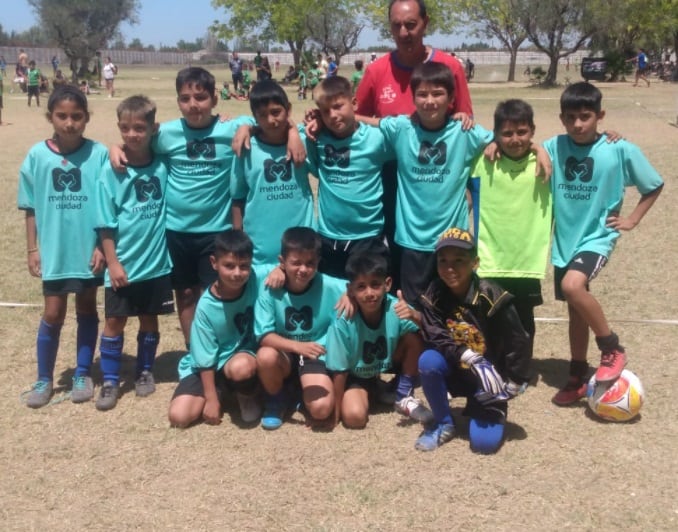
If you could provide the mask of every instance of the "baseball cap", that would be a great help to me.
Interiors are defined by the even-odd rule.
[[[447,247],[455,247],[466,250],[474,250],[476,246],[473,235],[468,231],[457,227],[453,227],[442,233],[438,239],[435,248],[436,252],[441,249]]]

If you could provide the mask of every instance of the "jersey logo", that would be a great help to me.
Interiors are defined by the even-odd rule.
[[[325,145],[324,149],[325,155],[325,163],[328,167],[337,166],[340,168],[347,168],[350,163],[350,147],[337,148],[331,145]]]
[[[52,169],[52,177],[54,190],[58,192],[63,192],[67,190],[71,192],[77,192],[81,190],[82,182],[80,169],[75,168],[65,171],[59,168]]]
[[[289,181],[292,177],[290,162],[284,159],[276,160],[268,159],[264,161],[264,177],[267,182],[272,183],[278,180],[283,181]]]
[[[568,181],[573,181],[578,180],[582,182],[588,182],[592,180],[594,163],[592,157],[585,157],[581,162],[574,157],[571,156],[567,158],[565,168],[565,179]]]
[[[204,159],[216,159],[216,154],[215,141],[211,138],[207,138],[205,139],[197,139],[188,141],[186,147],[188,158],[194,160],[201,157]]]
[[[252,306],[248,306],[244,311],[245,312],[237,313],[234,317],[234,323],[238,331],[244,339],[248,339],[253,336],[253,332],[254,314]]]
[[[379,97],[380,101],[384,103],[392,103],[396,97],[396,93],[393,89],[391,85],[386,85],[388,86],[383,87],[381,93]]]
[[[136,194],[137,201],[142,203],[151,200],[158,200],[162,199],[162,192],[159,177],[153,176],[146,180],[139,178],[135,179],[134,183],[134,187]]]
[[[313,315],[312,308],[307,305],[298,309],[291,307],[287,307],[285,310],[285,329],[289,331],[295,331],[300,328],[304,331],[308,331],[312,329],[313,325]]]
[[[376,360],[384,360],[388,357],[386,340],[384,336],[379,336],[374,343],[366,340],[363,344],[363,350],[362,359],[365,364],[371,364]]]
[[[440,166],[445,164],[447,151],[446,144],[443,140],[433,145],[427,141],[422,141],[418,157],[418,161],[423,164],[432,164]]]

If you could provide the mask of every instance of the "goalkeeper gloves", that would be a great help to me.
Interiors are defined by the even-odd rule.
[[[461,356],[461,362],[467,365],[475,375],[479,384],[479,388],[475,395],[476,400],[481,404],[485,405],[501,401],[506,401],[513,396],[507,391],[505,382],[491,363],[483,356],[468,349]]]

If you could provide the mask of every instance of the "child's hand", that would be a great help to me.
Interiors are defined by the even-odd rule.
[[[619,212],[612,212],[606,219],[606,226],[615,229],[619,231],[628,231],[633,229],[638,225],[638,221],[633,220],[629,217],[625,218],[620,216]]]
[[[264,285],[267,287],[274,289],[282,288],[285,283],[285,275],[283,271],[280,266],[276,266],[268,275],[265,280]]]
[[[28,269],[31,276],[37,277],[41,277],[41,261],[39,251],[36,249],[29,252],[27,258]]]
[[[607,130],[602,133],[607,137],[606,139],[607,143],[615,143],[624,138],[620,133],[613,130]]]
[[[492,162],[501,158],[501,152],[498,145],[497,141],[491,141],[485,148],[483,152],[485,158]]]
[[[301,138],[297,129],[292,123],[290,126],[287,144],[287,160],[291,160],[295,166],[300,166],[304,164],[306,160],[306,151],[304,143]]]
[[[91,270],[93,274],[98,274],[102,272],[106,266],[106,262],[105,257],[102,251],[97,247],[94,251],[91,258],[89,265]]]
[[[322,130],[323,124],[321,119],[320,114],[318,109],[310,109],[305,112],[304,120],[306,136],[313,141],[316,142],[319,134]]]
[[[537,144],[533,144],[532,149],[536,156],[536,162],[535,177],[542,177],[542,181],[544,184],[548,183],[552,174],[552,163],[547,151],[541,146]]]
[[[394,306],[394,310],[396,314],[400,319],[404,319],[412,321],[418,323],[420,319],[420,314],[415,310],[406,302],[404,298],[401,290],[397,290],[396,294],[398,299],[397,303]]]
[[[325,348],[321,345],[317,343],[313,342],[297,342],[297,345],[295,351],[300,355],[306,358],[310,358],[315,359],[322,355],[326,352]]]
[[[128,161],[121,145],[113,145],[109,150],[109,158],[111,166],[116,172],[121,173],[126,172],[127,168]]]
[[[346,292],[344,292],[335,306],[335,310],[337,310],[337,317],[341,317],[342,315],[348,319],[350,319],[354,316],[355,312],[355,307],[353,302]]]
[[[472,128],[475,124],[474,118],[466,113],[462,112],[458,112],[452,115],[452,119],[456,121],[461,121],[462,130],[466,131]]]
[[[130,285],[125,269],[119,261],[116,262],[108,264],[109,275],[112,289],[115,291],[119,288]]]
[[[207,399],[203,408],[203,412],[202,413],[204,421],[208,424],[213,425],[219,425],[221,422],[221,413],[219,401],[216,397],[211,399]]]
[[[232,143],[232,148],[236,156],[240,157],[244,149],[248,150],[252,147],[250,145],[251,131],[251,127],[248,125],[241,125],[237,130],[234,136]]]

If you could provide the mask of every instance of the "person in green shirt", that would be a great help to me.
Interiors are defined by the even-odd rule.
[[[363,69],[364,65],[364,61],[359,59],[354,62],[355,71],[351,77],[351,82],[353,94],[355,94],[359,85],[364,73]]]
[[[29,63],[29,68],[27,74],[27,84],[28,106],[31,106],[32,97],[35,96],[37,106],[40,106],[39,96],[40,90],[41,72],[36,66],[35,61],[31,60]]]

